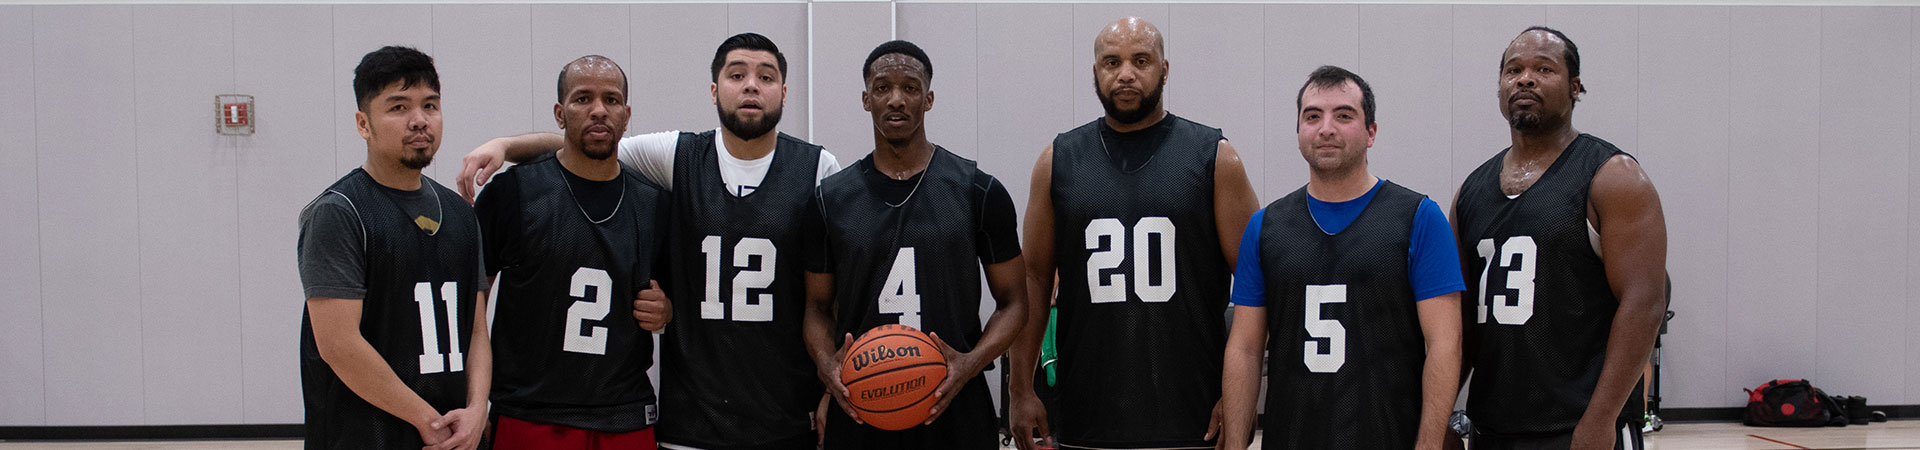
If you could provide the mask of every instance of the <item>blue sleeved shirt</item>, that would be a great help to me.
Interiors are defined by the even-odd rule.
[[[1417,301],[1461,291],[1465,288],[1456,247],[1449,224],[1436,203],[1430,199],[1423,199],[1417,210],[1409,246],[1408,276]],[[1261,265],[1260,244],[1261,230],[1266,209],[1262,208],[1252,216],[1241,239],[1234,277],[1231,301],[1237,305],[1256,307],[1266,306],[1265,281]],[[1342,202],[1325,202],[1308,197],[1309,210],[1316,224],[1327,233],[1336,234],[1350,225],[1372,200],[1382,182],[1378,180],[1373,188],[1358,198]]]

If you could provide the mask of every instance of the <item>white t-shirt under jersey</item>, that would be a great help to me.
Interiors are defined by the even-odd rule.
[[[638,171],[650,180],[670,190],[674,188],[673,181],[675,157],[680,130],[630,136],[622,138],[619,143],[618,157],[622,164]],[[724,140],[718,135],[722,132],[716,127],[715,149],[722,179],[729,193],[735,196],[743,196],[750,193],[762,183],[771,165],[773,153],[757,159],[747,160],[736,158],[727,151]],[[815,185],[825,178],[842,169],[836,157],[823,149],[816,172]]]

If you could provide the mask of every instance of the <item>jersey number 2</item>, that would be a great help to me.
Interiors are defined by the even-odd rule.
[[[1477,244],[1477,253],[1486,263],[1479,280],[1479,291],[1476,323],[1487,323],[1490,309],[1494,320],[1500,325],[1524,325],[1534,313],[1535,299],[1535,277],[1537,261],[1537,243],[1529,236],[1515,236],[1510,238],[1500,247],[1497,256],[1494,240],[1482,239]],[[1507,294],[1490,294],[1487,287],[1488,273],[1497,268],[1508,270],[1505,289],[1513,290],[1513,304],[1509,305]],[[1517,266],[1514,260],[1517,256],[1519,260]]]
[[[1175,252],[1176,227],[1167,217],[1143,217],[1134,226],[1131,234],[1133,242],[1133,291],[1144,302],[1166,302],[1171,299],[1177,287]],[[1126,243],[1128,235],[1126,228],[1117,218],[1102,218],[1090,221],[1084,233],[1086,248],[1093,251],[1087,261],[1086,274],[1091,303],[1113,303],[1126,301],[1127,274],[1120,273],[1103,276],[1101,270],[1118,268],[1126,259]],[[1160,274],[1159,284],[1154,282],[1149,273],[1157,266]],[[1102,237],[1110,241],[1106,250],[1100,250]],[[1159,257],[1156,262],[1152,257],[1156,248]],[[1157,235],[1158,245],[1151,245]]]
[[[611,299],[612,281],[608,273],[600,269],[581,267],[571,277],[569,295],[577,300],[569,307],[563,334],[563,351],[599,355],[605,355],[608,336],[606,326],[585,326],[585,321],[604,321],[611,309]],[[586,287],[594,287],[594,296],[590,298],[586,296]]]
[[[748,303],[749,289],[766,289],[774,282],[777,249],[769,239],[748,237],[740,240],[733,248],[732,257],[733,266],[740,269],[731,282],[731,302],[734,321],[747,322],[769,322],[773,320],[773,294],[761,292],[753,303]],[[702,240],[701,250],[705,257],[705,295],[700,308],[700,318],[711,320],[727,320],[727,308],[720,298],[722,269],[721,264],[722,236],[707,236]],[[761,264],[759,270],[748,270],[748,263],[756,256],[760,258]]]
[[[444,372],[459,372],[464,370],[464,358],[458,333],[459,315],[458,303],[456,299],[457,291],[455,282],[443,282],[437,292],[432,282],[416,283],[415,294],[421,324],[421,341],[424,352],[418,357],[420,374],[431,374]],[[445,332],[449,342],[450,354],[439,353],[440,347],[438,337],[440,331],[435,310],[436,303],[443,303],[448,322]]]

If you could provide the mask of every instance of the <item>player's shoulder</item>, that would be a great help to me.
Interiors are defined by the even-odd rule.
[[[620,177],[625,185],[632,189],[636,189],[643,192],[650,193],[658,193],[667,192],[668,190],[651,180],[639,171],[621,164],[620,169]]]
[[[824,152],[824,147],[819,145],[782,132],[777,132],[777,140],[776,147],[783,146],[787,146],[795,148],[805,148]]]
[[[1222,129],[1197,122],[1182,116],[1171,113],[1167,113],[1165,120],[1170,121],[1171,125],[1178,128],[1184,128],[1201,132],[1202,134],[1223,135]]]

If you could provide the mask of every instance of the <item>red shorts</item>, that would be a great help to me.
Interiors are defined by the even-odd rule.
[[[565,426],[529,422],[499,415],[494,431],[494,448],[505,450],[654,450],[658,448],[652,428],[622,433],[610,433],[579,429]]]

